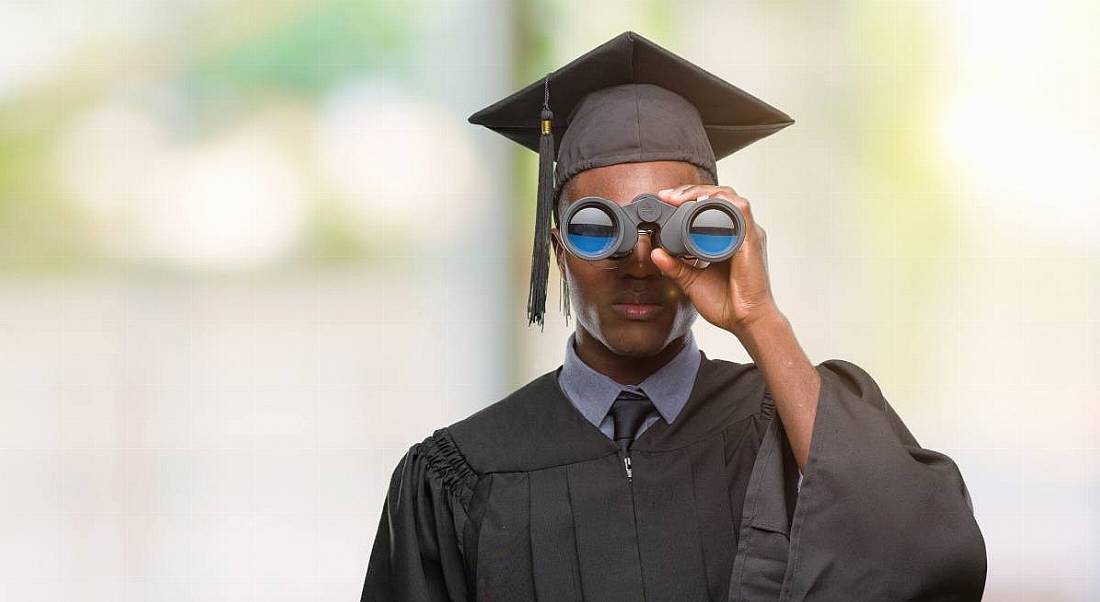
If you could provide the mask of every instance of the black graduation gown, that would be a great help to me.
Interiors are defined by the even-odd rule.
[[[823,379],[809,457],[800,491],[797,465],[772,400],[756,365],[708,359],[704,354],[691,396],[673,425],[658,420],[638,437],[631,449],[632,480],[615,445],[573,407],[557,385],[557,370],[544,374],[502,400],[413,444],[394,470],[363,587],[362,601],[480,600],[625,601],[652,600],[980,600],[986,576],[985,547],[962,476],[950,457],[920,447],[866,371],[845,360],[828,360],[815,367]]]

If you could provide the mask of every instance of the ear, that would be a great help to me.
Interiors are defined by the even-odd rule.
[[[556,225],[555,226],[550,227],[550,242],[553,246],[553,258],[558,260],[558,269],[564,273],[565,249],[561,242],[561,233]]]
[[[557,264],[562,277],[565,278],[565,263],[566,259],[564,246],[560,239],[561,234],[557,227],[553,226],[550,231],[551,235],[551,240]]]

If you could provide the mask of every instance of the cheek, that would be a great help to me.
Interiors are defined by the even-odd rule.
[[[663,293],[666,303],[670,305],[675,305],[681,307],[693,307],[690,300],[674,282],[670,280],[665,280],[665,284],[663,288]]]
[[[567,277],[571,291],[582,298],[594,298],[599,296],[601,290],[607,287],[607,275],[587,262],[570,257],[567,261]]]

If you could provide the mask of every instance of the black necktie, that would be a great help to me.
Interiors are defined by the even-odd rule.
[[[648,415],[656,411],[651,400],[643,394],[623,390],[618,396],[610,409],[614,423],[614,439],[619,448],[624,451],[628,450],[636,434]]]

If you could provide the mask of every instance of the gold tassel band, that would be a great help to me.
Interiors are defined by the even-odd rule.
[[[551,133],[551,120],[543,119],[545,120],[541,120],[541,134],[545,135]]]

